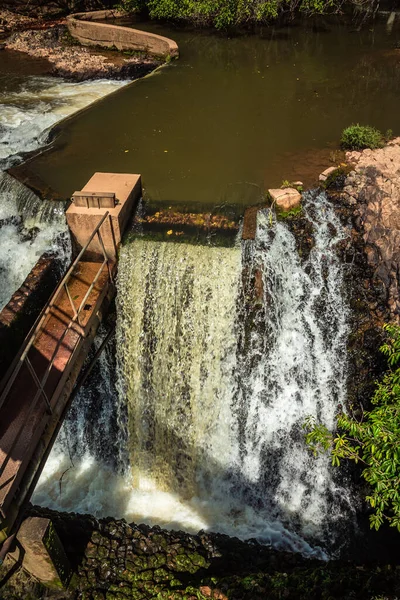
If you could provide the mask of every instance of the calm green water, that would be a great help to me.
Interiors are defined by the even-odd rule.
[[[286,29],[266,30],[264,34],[238,37],[232,39],[200,31],[184,31],[146,23],[141,26],[176,39],[180,47],[181,58],[150,77],[136,82],[99,102],[86,112],[73,118],[65,125],[53,149],[32,161],[31,169],[59,193],[67,196],[84,185],[94,171],[138,172],[142,174],[147,195],[158,204],[195,206],[231,203],[242,205],[257,201],[265,188],[280,185],[283,179],[300,179],[310,184],[322,169],[329,166],[332,153],[337,148],[342,128],[354,121],[400,132],[400,50],[394,49],[399,36],[395,30],[390,36],[382,24],[359,32],[338,24],[313,29],[307,23]]]

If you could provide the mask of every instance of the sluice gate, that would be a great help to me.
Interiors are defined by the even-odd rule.
[[[115,278],[117,269],[118,249],[125,228],[141,195],[140,175],[96,173],[81,192],[75,192],[66,216],[73,242],[78,254],[51,297],[28,335],[0,385],[0,541],[4,540],[19,526],[24,506],[29,500],[69,406],[73,389],[100,324],[115,294]]]

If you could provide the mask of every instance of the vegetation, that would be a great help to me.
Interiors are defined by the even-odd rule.
[[[307,443],[315,455],[330,450],[332,458],[332,464],[338,466],[343,458],[363,465],[362,475],[371,487],[371,493],[365,498],[373,510],[370,520],[371,528],[378,530],[384,521],[400,531],[400,327],[396,325],[386,325],[385,329],[388,335],[388,341],[380,348],[388,360],[389,368],[382,381],[378,383],[372,402],[372,410],[364,412],[360,421],[342,413],[338,418],[338,431],[334,435],[322,424],[317,423],[310,417],[305,424]]]
[[[361,150],[367,148],[374,149],[382,147],[384,145],[385,137],[380,131],[370,126],[365,126],[358,124],[352,124],[352,125],[343,130],[341,140],[341,148],[349,150]]]
[[[303,187],[301,183],[302,182],[291,182],[288,180],[282,180],[281,189],[289,188],[293,188],[300,192],[303,191]]]
[[[211,25],[219,29],[226,29],[251,23],[262,23],[277,19],[282,14],[293,14],[298,11],[308,14],[320,14],[339,11],[346,0],[121,0],[118,7],[129,12],[138,11],[146,11],[152,19],[170,19],[195,22],[200,25]]]

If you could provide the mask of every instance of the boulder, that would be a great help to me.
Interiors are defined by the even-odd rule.
[[[300,205],[301,201],[301,195],[296,189],[288,187],[290,188],[278,189],[269,189],[268,192],[272,200],[276,205],[276,206],[285,211],[290,210]]]
[[[329,177],[336,171],[337,171],[337,167],[333,167],[333,166],[324,170],[319,176],[319,181],[323,183],[326,182]]]

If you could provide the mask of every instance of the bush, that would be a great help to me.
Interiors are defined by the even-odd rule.
[[[168,19],[180,21],[188,21],[203,26],[213,26],[217,29],[224,30],[248,24],[269,22],[276,19],[282,14],[293,14],[298,11],[308,14],[322,14],[330,11],[335,12],[339,11],[345,0],[120,0],[119,7],[128,12],[137,11],[146,11],[151,18],[158,19]]]
[[[384,136],[380,131],[370,126],[365,126],[358,124],[352,124],[352,125],[343,130],[341,140],[341,148],[349,150],[361,150],[367,148],[374,149],[382,147],[384,144]]]
[[[339,466],[341,459],[347,459],[363,465],[362,477],[370,484],[371,492],[366,498],[373,511],[370,517],[371,528],[379,529],[384,520],[400,532],[400,329],[398,325],[386,325],[385,329],[388,334],[388,341],[380,348],[388,359],[389,369],[378,386],[372,400],[373,410],[364,413],[360,421],[343,414],[338,417],[338,430],[336,434],[331,432],[322,424],[316,423],[313,418],[309,418],[304,425],[306,432],[306,442],[315,455],[325,451],[330,451],[333,465]]]

